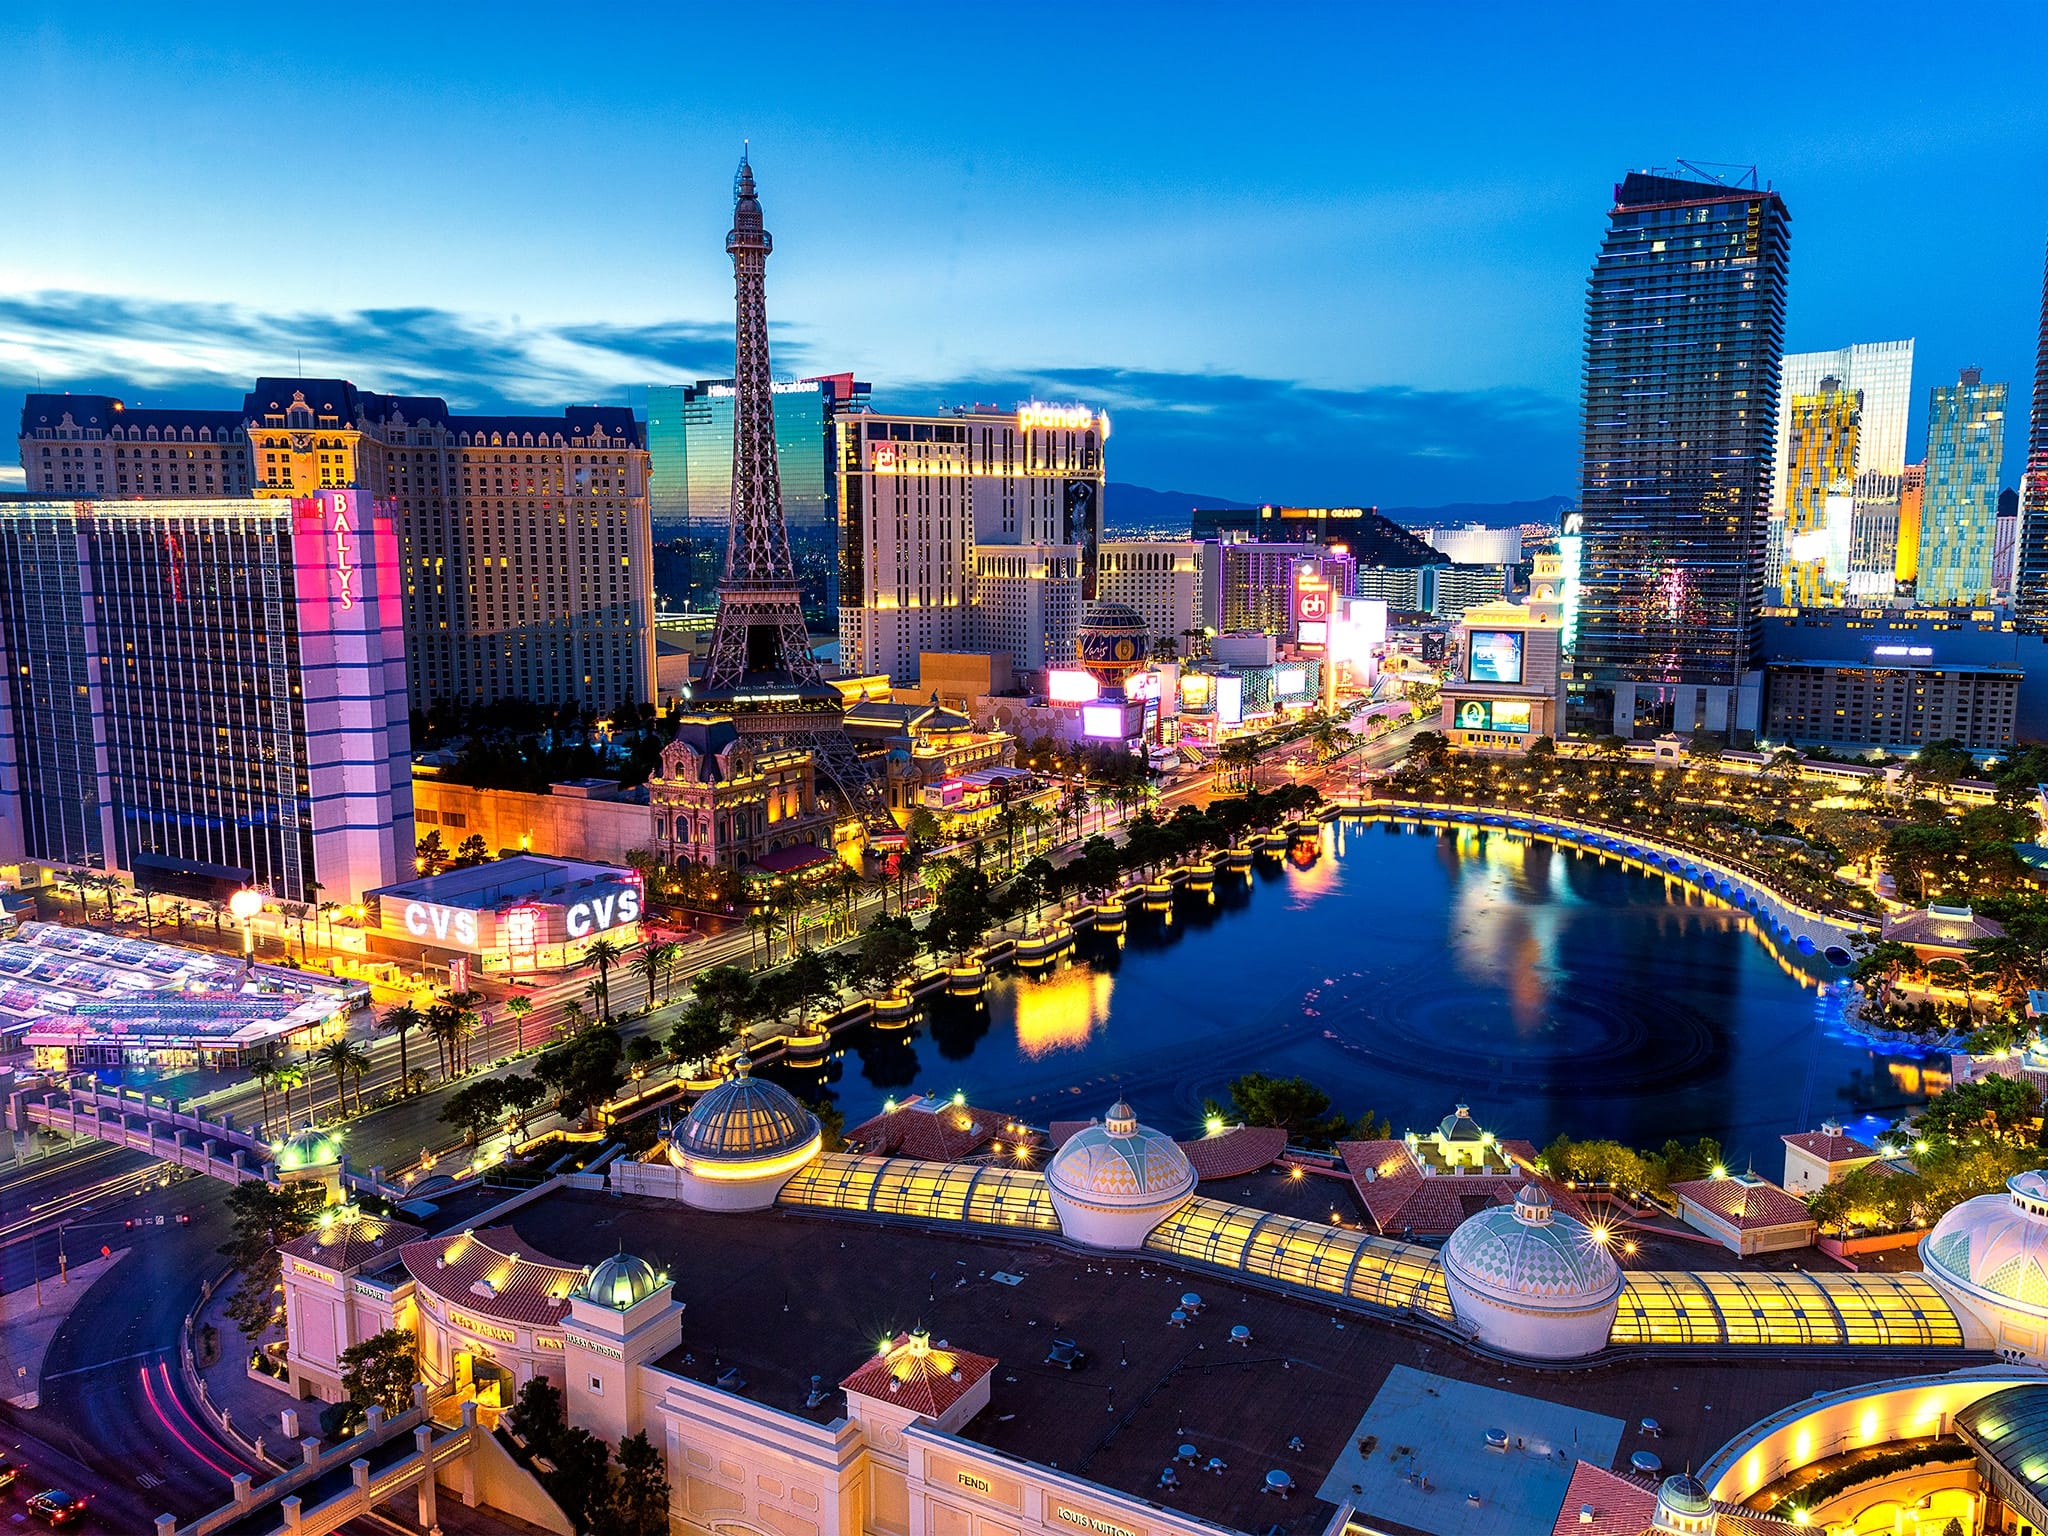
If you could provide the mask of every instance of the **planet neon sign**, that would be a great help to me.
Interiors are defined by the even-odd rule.
[[[1062,406],[1041,404],[1033,402],[1020,408],[1017,414],[1017,423],[1020,430],[1030,430],[1038,428],[1063,429],[1078,429],[1093,426],[1097,417],[1093,409],[1085,406]]]

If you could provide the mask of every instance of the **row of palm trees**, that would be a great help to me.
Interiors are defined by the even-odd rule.
[[[143,906],[145,930],[153,931],[159,920],[174,922],[181,936],[188,918],[210,917],[215,936],[221,935],[231,914],[227,900],[190,901],[138,888],[134,893]],[[116,895],[128,890],[127,884],[116,876],[85,870],[70,870],[59,876],[59,883],[69,888],[80,903],[82,917],[88,925],[95,921],[91,898],[95,892],[104,895],[106,920],[110,926],[117,920]],[[334,916],[343,910],[343,904],[332,900],[320,900],[315,903],[288,904],[288,913],[298,925],[301,959],[306,955],[306,923],[310,919],[324,926],[326,941],[331,947]]]

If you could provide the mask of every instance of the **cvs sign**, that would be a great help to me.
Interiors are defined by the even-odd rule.
[[[475,910],[446,907],[442,905],[415,901],[407,904],[402,915],[407,932],[418,938],[432,937],[444,943],[451,941],[459,947],[475,948],[478,941],[478,919]]]
[[[638,889],[632,886],[622,886],[612,893],[572,904],[565,913],[565,929],[570,938],[581,938],[595,931],[603,931],[637,921],[641,915],[641,898]]]

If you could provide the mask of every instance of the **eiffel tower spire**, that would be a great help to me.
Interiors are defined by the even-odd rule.
[[[766,230],[749,159],[743,154],[734,185],[734,221],[725,243],[734,263],[736,304],[733,458],[728,545],[713,636],[700,698],[705,707],[730,715],[739,734],[756,742],[810,752],[816,771],[833,782],[848,805],[867,825],[871,841],[901,839],[884,797],[858,759],[842,725],[843,700],[823,678],[810,646],[781,503],[765,301],[765,264],[774,242]]]

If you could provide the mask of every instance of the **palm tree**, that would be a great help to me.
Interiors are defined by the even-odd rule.
[[[387,1009],[376,1021],[376,1028],[397,1035],[401,1058],[401,1083],[409,1078],[410,1072],[407,1048],[407,1037],[412,1029],[420,1027],[426,1021],[419,1008],[407,1001]]]
[[[89,902],[89,892],[96,887],[96,878],[87,870],[71,870],[62,876],[63,881],[75,887],[81,908],[81,917],[90,925],[92,918]]]
[[[229,914],[229,908],[225,900],[213,899],[204,903],[204,907],[211,915],[216,936],[221,935],[223,919]]]
[[[565,1001],[562,1006],[562,1024],[564,1033],[572,1035],[580,1031],[586,1020],[585,1012],[580,1002],[572,998]]]
[[[645,980],[647,1008],[651,1011],[657,1003],[657,987],[664,961],[663,945],[656,941],[649,940],[642,943],[636,963]]]
[[[767,938],[767,963],[773,964],[773,935],[778,923],[777,915],[765,905],[749,912],[745,920],[746,925],[756,940],[755,953],[759,955],[759,940]]]
[[[319,901],[316,909],[325,929],[327,946],[331,949],[333,944],[332,933],[332,914],[341,910],[341,903],[329,900]]]
[[[304,1086],[307,1080],[304,1066],[293,1063],[284,1063],[274,1071],[274,1081],[283,1098],[283,1117],[285,1129],[289,1133],[292,1119],[291,1096],[294,1089]]]
[[[355,1098],[357,1111],[360,1115],[364,1108],[362,1096],[362,1078],[373,1062],[370,1055],[361,1045],[350,1043],[347,1048],[346,1065],[350,1076]]]
[[[110,875],[101,875],[94,878],[94,885],[104,893],[106,899],[107,915],[110,928],[114,924],[117,915],[114,901],[115,893],[122,889],[122,883],[117,877]]]
[[[523,1045],[523,1026],[525,1018],[533,1011],[534,1005],[530,999],[522,996],[515,996],[506,1003],[505,1012],[512,1021],[514,1032],[514,1043],[513,1048],[515,1052]]]
[[[436,1044],[440,1057],[443,1081],[449,1081],[456,1075],[457,1051],[464,1028],[462,1011],[444,1000],[428,1008],[424,1020],[425,1028]]]
[[[336,1039],[314,1053],[314,1059],[330,1070],[334,1078],[337,1092],[336,1118],[345,1117],[347,1110],[346,1077],[349,1067],[350,1054],[354,1048],[344,1039]]]
[[[483,996],[473,989],[444,995],[443,1002],[455,1012],[455,1027],[452,1038],[457,1048],[458,1063],[461,1070],[469,1070],[467,1042],[479,1027],[480,1019],[477,1010]]]
[[[623,952],[617,943],[601,935],[590,943],[584,954],[583,963],[595,968],[593,999],[598,1002],[602,1017],[610,1022],[608,983],[609,970],[622,959]]]
[[[257,1064],[252,1075],[262,1094],[264,1125],[268,1126],[271,1118],[270,1101],[270,1091],[275,1071],[268,1061]]]

